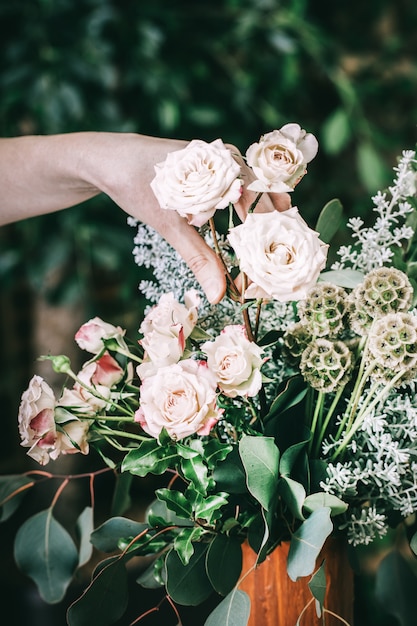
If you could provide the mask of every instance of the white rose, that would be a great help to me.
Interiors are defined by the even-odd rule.
[[[74,420],[61,424],[62,431],[58,431],[54,449],[50,453],[50,457],[53,461],[61,455],[80,453],[85,455],[89,454],[88,433],[90,425],[88,421],[82,420]]]
[[[199,296],[195,290],[185,293],[185,305],[175,300],[173,293],[163,294],[158,303],[145,317],[139,329],[144,336],[140,343],[145,351],[145,364],[138,366],[138,375],[143,379],[143,372],[150,370],[146,361],[151,361],[155,367],[161,367],[175,363],[182,357],[185,347],[185,341],[192,332],[196,324],[198,317],[197,309],[199,301]]]
[[[208,221],[214,214],[217,209],[224,209],[231,203],[236,203],[240,199],[242,182],[238,177],[240,173],[240,166],[233,158],[230,150],[226,147],[220,138],[210,143],[199,140],[192,140],[185,148],[168,154],[165,161],[155,165],[156,176],[151,183],[151,187],[162,209],[175,210],[182,216],[187,218],[190,224],[199,227]]]
[[[245,273],[252,282],[245,292],[245,298],[266,299],[273,299],[283,302],[304,299],[311,286],[315,284],[321,271],[325,266],[328,246],[321,241],[317,232],[312,230],[300,216],[296,206],[284,212],[256,213],[249,214],[244,223],[230,230],[228,238],[239,260],[240,270]]]
[[[216,407],[216,382],[204,362],[188,359],[175,364],[161,368],[154,374],[145,378],[140,389],[140,407],[135,415],[135,420],[140,423],[145,432],[157,438],[164,427],[171,438],[178,440],[196,433],[200,435],[207,435],[219,418],[222,411]]]
[[[94,317],[82,325],[75,335],[75,340],[79,346],[81,348],[93,354],[99,354],[104,348],[103,339],[115,339],[121,347],[125,347],[125,343],[123,339],[125,332],[122,328],[113,325],[104,321],[98,317]]]
[[[259,142],[251,145],[246,152],[246,160],[258,179],[248,186],[249,190],[261,192],[291,192],[306,172],[306,166],[316,155],[318,148],[318,143],[315,137],[301,128],[297,123],[285,124],[280,130],[275,130],[262,136]]]
[[[214,341],[205,342],[200,348],[208,356],[207,365],[216,377],[218,386],[226,396],[232,397],[241,396],[256,396],[262,385],[262,376],[260,371],[263,361],[262,356],[263,350],[255,343],[248,340],[244,326],[238,325],[231,325],[226,327]]]

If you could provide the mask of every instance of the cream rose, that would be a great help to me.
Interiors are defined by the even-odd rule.
[[[255,343],[248,340],[244,326],[238,325],[231,325],[225,327],[221,334],[212,341],[205,342],[200,348],[207,356],[207,364],[210,370],[214,373],[219,387],[224,394],[229,397],[244,396],[255,397],[262,385],[262,376],[260,371],[263,361],[262,356],[263,350]]]
[[[29,447],[28,455],[42,465],[45,465],[49,460],[49,450],[54,448],[57,436],[54,414],[55,410],[55,399],[53,391],[47,383],[39,376],[36,375],[32,377],[27,390],[22,395],[18,415],[18,424],[22,447]]]
[[[248,287],[245,293],[245,298],[266,299],[273,299],[283,302],[303,299],[312,285],[316,283],[321,270],[325,267],[328,246],[321,241],[317,232],[313,231],[299,215],[297,207],[293,207],[284,212],[256,213],[249,214],[244,223],[230,230],[228,237],[239,261],[240,270],[246,274],[252,283]]]
[[[233,157],[230,150],[226,147],[220,138],[210,143],[199,140],[192,140],[185,148],[168,154],[165,161],[155,165],[156,176],[151,183],[151,187],[162,209],[175,210],[182,216],[186,217],[190,224],[199,227],[208,221],[214,214],[217,209],[224,209],[231,203],[236,203],[240,199],[242,181],[238,178],[240,173],[240,167]]]
[[[207,435],[218,420],[222,412],[216,405],[216,383],[205,362],[187,359],[175,364],[161,368],[154,374],[145,378],[142,383],[140,390],[140,407],[135,415],[135,420],[140,423],[144,431],[157,439],[164,427],[171,438],[178,440],[196,433],[200,435]]]
[[[143,339],[139,342],[145,351],[145,362],[137,368],[138,374],[142,379],[146,373],[157,368],[176,363],[183,355],[185,347],[185,342],[192,332],[197,322],[198,316],[197,310],[199,302],[199,295],[194,289],[184,295],[184,305],[176,301],[172,292],[162,295],[158,303],[145,317],[139,329],[144,335]],[[149,368],[149,360],[154,367]]]
[[[54,461],[61,453],[62,455],[80,453],[86,455],[89,453],[88,433],[90,425],[89,421],[81,420],[72,420],[61,425],[62,431],[58,429],[54,450],[50,452],[50,458]]]
[[[251,145],[246,152],[246,162],[252,169],[257,179],[248,186],[249,190],[261,192],[291,192],[306,172],[306,166],[316,155],[318,148],[318,143],[314,135],[303,130],[297,123],[285,124],[280,130],[275,130],[262,136],[259,142]]]
[[[75,335],[75,340],[79,346],[81,348],[93,354],[98,354],[105,348],[103,341],[105,339],[115,339],[121,347],[125,347],[125,343],[123,339],[125,332],[121,327],[113,325],[104,321],[98,317],[94,317],[82,325]]]

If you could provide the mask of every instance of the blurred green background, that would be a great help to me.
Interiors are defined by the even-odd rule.
[[[131,131],[152,135],[211,141],[218,137],[237,145],[242,152],[264,133],[292,121],[318,136],[320,150],[306,177],[293,194],[293,201],[312,226],[325,202],[338,196],[348,215],[369,216],[372,194],[390,184],[397,154],[415,146],[417,138],[417,4],[412,0],[280,0],[151,0],[0,0],[0,135],[48,134],[85,130]],[[0,381],[4,447],[0,463],[1,474],[26,470],[29,463],[19,445],[16,418],[20,395],[34,371],[41,372],[35,357],[45,351],[71,353],[74,333],[81,323],[94,314],[136,331],[143,305],[137,286],[141,276],[132,256],[134,230],[126,224],[126,215],[107,198],[103,196],[60,213],[21,222],[0,228],[0,337],[3,354]],[[379,626],[400,624],[384,614],[373,600],[372,576],[364,575],[357,587],[357,626]],[[60,626],[63,621],[31,608],[31,622],[17,616],[13,624]],[[10,546],[2,559],[2,579],[11,577]],[[16,574],[16,585],[24,584]]]

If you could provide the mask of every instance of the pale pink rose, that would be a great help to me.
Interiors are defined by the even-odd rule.
[[[99,385],[111,388],[122,380],[125,371],[120,366],[116,360],[109,354],[105,353],[101,357],[89,365],[89,374],[91,374],[89,379],[94,386],[99,386]],[[95,368],[90,368],[91,364]]]
[[[216,210],[228,207],[229,203],[235,203],[240,199],[242,182],[239,178],[240,172],[240,167],[234,159],[230,150],[226,147],[220,138],[210,143],[200,140],[192,140],[185,148],[168,154],[165,161],[155,166],[156,175],[151,183],[151,187],[162,209],[177,211],[180,215],[187,218],[190,224],[199,227],[208,221],[214,214]]]
[[[67,408],[69,412],[73,412],[74,415],[89,416],[93,416],[104,409],[108,405],[110,397],[110,391],[109,387],[97,385],[94,390],[100,395],[98,397],[86,389],[79,383],[75,383],[72,388],[64,388],[63,392],[57,403],[58,406]]]
[[[316,155],[318,148],[318,143],[315,137],[301,128],[297,123],[285,124],[281,129],[267,133],[260,138],[259,142],[251,145],[246,152],[246,161],[258,179],[247,186],[249,190],[261,192],[291,192],[306,172],[306,166]]]
[[[73,420],[60,425],[63,431],[58,430],[57,437],[54,448],[50,453],[50,457],[53,461],[61,455],[80,453],[86,455],[89,453],[88,433],[90,424],[87,420]]]
[[[248,215],[244,223],[230,230],[228,237],[239,261],[240,270],[246,274],[251,282],[245,293],[247,299],[274,299],[282,302],[299,300],[305,298],[308,291],[316,282],[326,263],[328,245],[321,241],[317,232],[311,229],[299,215],[297,207],[293,207],[284,212],[252,213]]]
[[[138,374],[142,379],[149,368],[146,362],[151,361],[156,368],[176,363],[183,355],[185,347],[185,342],[192,332],[197,322],[198,316],[197,310],[199,302],[199,297],[196,290],[192,290],[185,295],[185,304],[179,303],[174,297],[173,292],[162,295],[158,303],[145,317],[139,329],[144,336],[140,343],[145,352],[145,363],[138,367]]]
[[[39,376],[35,375],[31,380],[28,388],[22,395],[18,416],[19,433],[21,438],[21,445],[25,447],[29,447],[28,455],[44,466],[49,460],[48,450],[54,447],[57,435],[54,416],[55,402],[54,393],[48,384]]]
[[[262,385],[262,377],[260,369],[263,363],[262,354],[264,350],[254,342],[248,340],[244,326],[238,325],[229,325],[212,341],[205,342],[200,348],[207,356],[207,366],[214,373],[219,387],[224,394],[229,397],[244,396],[253,397],[258,393]]]
[[[123,338],[125,331],[121,327],[113,325],[104,321],[98,317],[94,317],[80,327],[75,336],[75,340],[79,346],[81,348],[93,354],[98,354],[105,348],[103,341],[105,339],[115,339],[121,347],[125,346]]]
[[[140,407],[135,415],[135,421],[139,422],[145,432],[156,438],[160,435],[161,431],[165,428],[170,437],[177,440],[195,434],[206,435],[222,415],[222,411],[216,407],[216,381],[204,362],[191,359],[187,359],[175,364],[160,368],[155,374],[146,377],[142,383],[140,390]]]

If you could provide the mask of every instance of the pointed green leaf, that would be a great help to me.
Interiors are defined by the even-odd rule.
[[[237,582],[241,573],[242,567],[242,554],[241,541],[236,537],[218,533],[210,544],[206,558],[206,567],[208,576],[215,591],[221,595],[226,596],[233,588]]]
[[[122,472],[128,471],[133,474],[143,477],[150,473],[158,475],[163,474],[175,461],[178,457],[173,448],[161,447],[155,439],[151,439],[140,443],[138,447],[130,451],[123,460],[122,467]]]
[[[145,531],[150,527],[145,523],[141,523],[122,517],[114,517],[107,520],[95,530],[91,534],[91,543],[99,550],[105,552],[112,552],[118,549],[120,539],[132,539]]]
[[[308,389],[307,385],[301,376],[294,376],[280,384],[277,395],[271,406],[268,414],[265,419],[266,421],[278,413],[282,413],[302,401],[306,394]]]
[[[359,145],[357,151],[357,165],[359,177],[366,188],[369,192],[373,193],[379,189],[383,188],[386,184],[387,180],[387,169],[381,157],[372,144],[365,142],[360,144]]]
[[[159,489],[155,492],[158,499],[164,501],[169,509],[173,511],[177,515],[184,518],[189,519],[192,514],[192,505],[187,499],[181,492],[165,488]]]
[[[111,515],[116,516],[122,515],[127,511],[131,504],[130,490],[133,477],[131,473],[126,472],[121,474],[117,474],[116,482],[112,500]]]
[[[13,514],[20,504],[28,490],[36,483],[33,480],[21,475],[0,476],[0,521],[6,521]]]
[[[221,602],[208,617],[204,625],[205,626],[247,626],[250,614],[250,607],[251,605],[249,596],[244,592],[238,589],[235,589],[227,596]]]
[[[220,492],[202,499],[200,501],[195,503],[194,514],[196,518],[205,520],[207,523],[211,523],[217,519],[219,519],[221,515],[221,507],[227,504],[228,500],[228,494]]]
[[[177,536],[174,541],[174,548],[177,552],[183,564],[183,565],[187,565],[190,559],[194,552],[194,547],[193,542],[198,541],[198,540],[204,532],[204,528],[196,526],[198,527],[188,527],[183,529]]]
[[[217,466],[220,462],[224,461],[233,449],[232,445],[223,443],[214,438],[210,438],[204,446],[204,457],[208,467],[212,469]]]
[[[311,575],[314,570],[316,560],[323,546],[326,539],[332,531],[333,527],[330,517],[330,508],[323,508],[315,511],[303,522],[299,528],[293,535],[291,539],[290,547],[287,564],[287,571],[290,578],[295,581],[300,577]]]
[[[351,136],[351,130],[348,116],[345,110],[341,108],[337,108],[328,116],[323,125],[322,130],[322,141],[324,149],[327,153],[332,155],[340,152],[345,147]]]
[[[90,559],[92,554],[93,546],[90,539],[92,533],[94,529],[93,511],[92,507],[86,507],[80,515],[76,523],[76,529],[80,538],[79,559],[78,567],[80,567],[87,563]]]
[[[67,588],[71,581],[78,564],[78,553],[75,545],[69,534],[60,523],[55,520],[50,509],[38,513],[25,521],[18,531],[15,539],[14,552],[15,560],[19,568],[35,582],[42,598],[48,603],[58,603],[64,596]]]
[[[273,439],[269,437],[244,435],[239,443],[239,451],[245,470],[248,489],[253,496],[259,501],[263,508],[268,510],[275,494],[278,480],[279,451]]]
[[[343,213],[343,208],[339,199],[333,199],[324,206],[318,218],[315,229],[319,234],[321,240],[325,243],[330,243],[332,239],[339,229],[341,225]]]
[[[193,525],[193,522],[182,517],[176,516],[174,512],[168,508],[165,502],[160,500],[154,500],[147,509],[145,518],[151,527],[162,527],[174,525],[175,526],[182,526]]]
[[[207,467],[199,455],[195,455],[194,457],[186,459],[186,458],[181,459],[181,467],[184,477],[192,483],[194,489],[200,494],[205,495],[209,484],[208,472]]]
[[[311,436],[310,430],[306,428],[303,440],[296,443],[288,447],[283,453],[280,459],[279,468],[280,474],[286,476],[290,476],[292,470],[300,454],[306,448]]]
[[[67,614],[67,618],[69,626],[90,626],[93,624],[100,624],[100,626],[110,626],[122,617],[126,609],[128,601],[128,580],[126,568],[122,559],[116,559],[99,571],[90,584],[79,599],[69,607]]]
[[[246,476],[241,457],[239,454],[238,446],[234,445],[229,455],[223,461],[216,466],[213,472],[213,477],[219,489],[232,494],[238,494],[247,492],[246,481]]]
[[[209,597],[213,590],[206,572],[205,560],[208,544],[200,542],[195,544],[195,550],[188,564],[185,567],[175,550],[171,550],[168,554],[165,561],[166,575],[166,589],[173,601],[179,604],[189,606],[196,606],[200,604]]]

